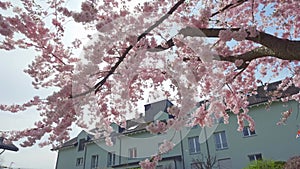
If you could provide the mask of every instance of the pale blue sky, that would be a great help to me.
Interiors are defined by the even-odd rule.
[[[0,87],[0,104],[21,104],[27,101],[36,95],[45,96],[52,91],[48,90],[36,90],[31,86],[32,78],[23,71],[33,60],[35,56],[35,52],[31,50],[18,49],[13,51],[7,51],[1,50],[0,53],[1,60],[0,65],[0,76],[1,80]],[[0,156],[0,164],[8,166],[13,162],[12,167],[15,168],[54,169],[55,165],[57,153],[50,150],[51,146],[41,148],[36,145],[32,147],[24,148],[15,143],[19,150],[18,152],[6,151]],[[34,122],[40,119],[39,114],[35,109],[31,109],[24,112],[13,114],[14,113],[0,111],[0,131],[17,130],[21,130],[26,128],[33,127]],[[83,29],[78,27],[78,25],[69,25],[72,29],[66,29],[66,40],[75,32],[84,32]],[[68,4],[72,9],[80,9],[80,1],[69,1]],[[78,129],[71,135],[75,136],[78,132]],[[18,3],[17,1],[12,3],[14,4]],[[82,35],[83,38],[86,35]]]

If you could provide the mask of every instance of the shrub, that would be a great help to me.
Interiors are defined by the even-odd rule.
[[[255,161],[251,163],[245,168],[243,169],[283,169],[284,167],[285,162],[283,161],[266,160],[257,160],[259,161]]]

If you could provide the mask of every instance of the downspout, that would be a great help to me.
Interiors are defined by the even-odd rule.
[[[120,142],[119,151],[119,164],[121,164],[121,156],[122,158],[121,153],[121,147],[122,141],[121,143],[121,138],[119,137]]]
[[[185,162],[184,154],[182,140],[183,142],[181,130],[179,131],[180,133],[180,141],[181,139],[180,143],[181,149],[181,153],[182,159],[183,169],[185,169],[185,164],[184,160]]]
[[[55,169],[58,169],[58,165],[59,155],[59,149],[58,151],[56,163]]]
[[[208,162],[207,160],[208,164],[206,164],[210,167],[208,168],[212,168],[211,164],[212,166],[211,161],[210,152],[207,138],[206,127],[204,127],[205,141],[206,139],[205,143],[206,142],[207,153],[208,157]]]
[[[87,145],[85,142],[84,151],[84,156],[83,165],[83,169],[85,169],[86,159]]]

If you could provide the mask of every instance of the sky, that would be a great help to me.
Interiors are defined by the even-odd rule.
[[[0,86],[0,104],[21,104],[33,98],[34,95],[45,96],[53,91],[49,90],[35,90],[31,84],[32,78],[28,74],[24,73],[24,69],[35,59],[35,51],[26,49],[19,49],[12,51],[7,51],[1,50],[0,55],[1,59],[0,64],[0,77],[1,81]],[[40,169],[54,169],[55,167],[57,152],[51,151],[52,146],[48,146],[41,148],[37,145],[30,147],[24,148],[18,145],[18,143],[13,143],[19,148],[19,152],[7,151],[0,155],[0,165],[9,166],[13,168]],[[30,109],[24,112],[13,114],[14,113],[0,111],[0,131],[20,130],[33,127],[34,122],[40,119],[39,113],[34,109]],[[77,27],[76,25],[66,25],[73,28],[71,29],[66,29],[66,33],[67,37],[72,35],[73,32],[84,32],[82,28]],[[80,9],[80,1],[72,2],[69,1],[68,5],[73,9]],[[75,136],[79,133],[80,129],[74,127],[74,131],[70,135]],[[84,33],[81,37],[85,37]],[[18,3],[14,1],[13,4]]]
[[[34,57],[34,52],[30,50],[18,50],[10,52],[1,51],[0,58],[1,56],[0,69],[0,77],[2,80],[0,86],[0,103],[5,104],[11,104],[13,103],[20,104],[26,100],[28,100],[36,94],[40,93],[43,95],[50,91],[43,91],[41,92],[34,89],[31,85],[31,77],[23,72],[23,71],[32,60]],[[57,153],[50,151],[50,147],[39,148],[38,146],[35,146],[27,148],[23,148],[15,143],[15,145],[19,148],[18,152],[9,151],[5,151],[0,157],[3,163],[3,165],[8,166],[12,163],[12,167],[24,168],[41,169],[51,169],[55,168],[55,164],[56,158]],[[33,126],[35,120],[39,119],[39,115],[37,111],[33,110],[29,110],[24,112],[15,114],[8,112],[0,112],[0,131],[14,130],[18,130],[26,128]]]

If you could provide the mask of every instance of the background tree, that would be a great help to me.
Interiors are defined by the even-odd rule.
[[[176,117],[167,122],[167,127],[178,129],[186,124],[205,126],[210,126],[215,118],[223,117],[226,124],[229,117],[225,110],[230,110],[236,115],[239,125],[238,130],[242,130],[245,119],[254,130],[254,122],[248,114],[248,105],[247,96],[256,94],[258,85],[262,84],[266,85],[283,72],[287,73],[275,91],[269,94],[270,102],[280,98],[284,101],[291,100],[300,101],[299,93],[287,96],[281,94],[291,86],[300,87],[299,63],[300,41],[299,43],[300,19],[299,2],[290,0],[283,1],[279,0],[268,1],[240,0],[219,1],[175,0],[144,1],[139,3],[121,0],[87,0],[82,2],[81,11],[74,11],[67,7],[64,0],[49,1],[39,4],[39,2],[22,0],[20,3],[0,2],[1,13],[0,20],[1,50],[34,49],[38,54],[25,71],[33,78],[32,85],[38,90],[44,88],[51,88],[55,91],[44,99],[37,96],[21,105],[0,105],[0,110],[17,113],[34,106],[40,113],[43,119],[35,123],[36,127],[2,134],[9,135],[12,142],[24,138],[22,146],[31,146],[39,140],[41,146],[51,144],[55,145],[69,139],[69,132],[73,123],[81,127],[87,127],[88,123],[82,119],[88,115],[92,125],[106,131],[107,143],[112,144],[109,135],[112,131],[110,124],[114,122],[124,127],[129,112],[134,112],[137,102],[145,97],[145,88],[151,88],[155,91],[161,90],[170,99],[175,100],[177,107],[169,108],[169,113]],[[70,45],[65,44],[65,29],[73,29],[66,26],[71,22],[76,22],[97,33],[88,35],[92,41],[83,48],[81,40],[74,35],[74,42]],[[190,105],[204,98],[208,101],[189,116],[185,114],[191,109]],[[166,129],[152,123],[148,129],[154,134]],[[76,49],[84,49],[81,57],[72,51]],[[88,109],[90,113],[84,113]]]

